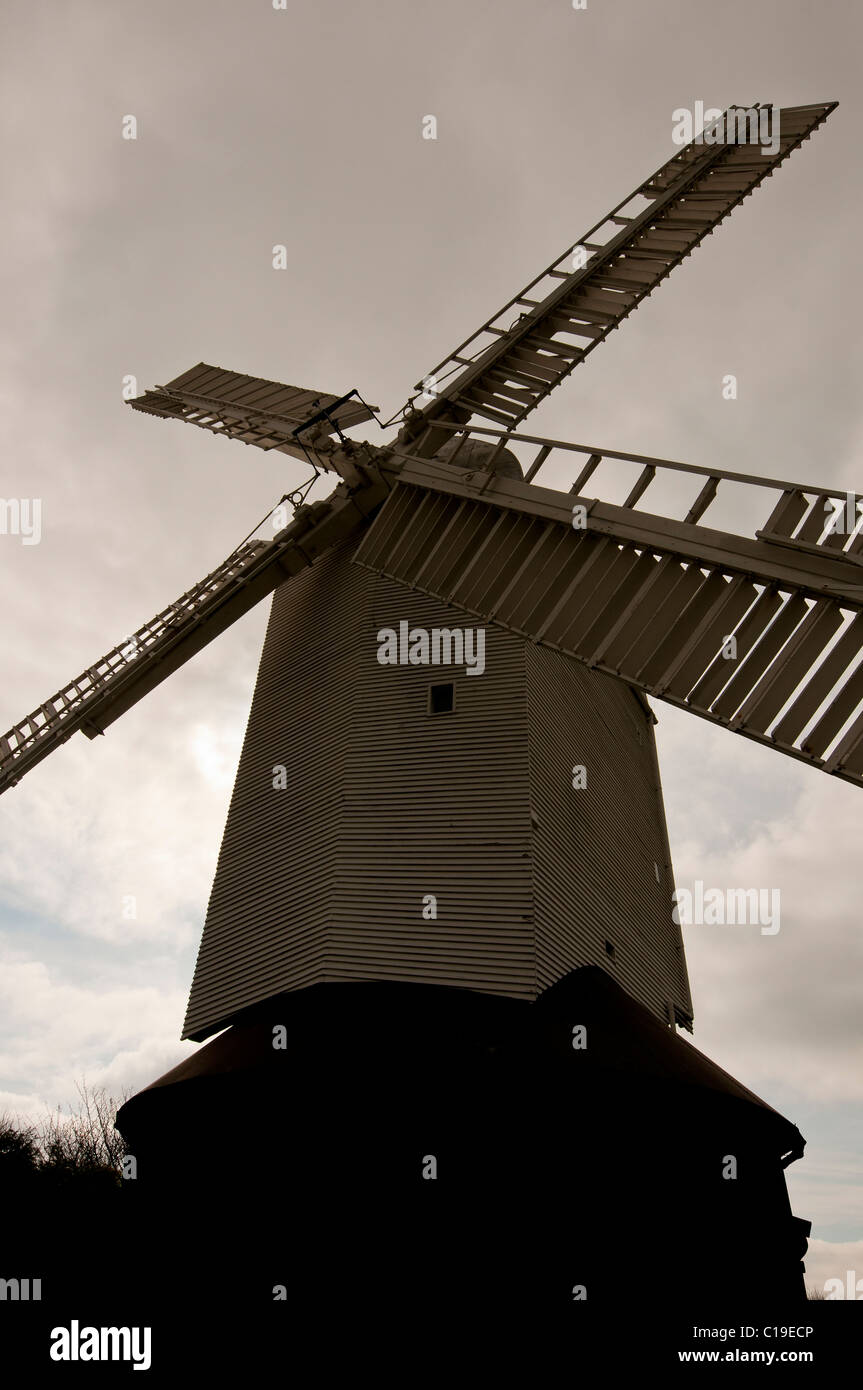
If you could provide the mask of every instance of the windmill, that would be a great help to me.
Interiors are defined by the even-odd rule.
[[[269,1086],[274,1025],[289,1017],[290,1046],[333,1078],[332,1009],[367,1035],[378,1068],[420,1016],[448,1058],[447,1083],[427,1069],[426,1109],[442,1105],[444,1089],[465,1127],[470,1098],[452,1099],[462,1072],[481,1088],[498,1052],[510,1058],[509,1095],[526,1055],[546,1051],[545,1079],[573,1065],[575,1026],[602,1040],[584,1055],[598,1124],[609,1073],[627,1086],[628,1123],[648,1091],[647,1124],[670,1086],[683,1085],[708,1153],[729,1114],[751,1148],[750,1186],[733,1221],[771,1207],[764,1229],[791,1289],[799,1287],[802,1221],[795,1227],[776,1173],[803,1149],[796,1129],[675,1036],[693,1023],[682,936],[672,914],[673,881],[648,697],[655,697],[842,779],[863,786],[863,538],[855,499],[840,491],[524,434],[521,423],[836,107],[829,103],[773,111],[780,135],[772,150],[757,144],[758,108],[730,108],[716,127],[678,152],[418,383],[386,445],[355,441],[344,433],[376,416],[355,390],[339,397],[200,364],[130,402],[134,409],[298,459],[339,478],[329,498],[309,504],[293,493],[294,518],[269,540],[246,540],[205,578],[0,738],[0,791],[8,788],[78,729],[92,739],[269,593],[274,599],[182,1035],[215,1042],[124,1107],[120,1120],[143,1148],[161,1103],[177,1125],[209,1052],[213,1079],[239,1070],[225,1050],[242,1037],[244,1076]],[[752,536],[711,528],[705,517],[719,494],[773,492],[773,507]],[[646,510],[650,486],[667,479],[690,492],[679,516]],[[425,1123],[417,1113],[373,1160],[396,1185],[402,1144]],[[704,1264],[728,1279],[732,1257],[717,1253],[724,1197],[703,1236]],[[627,1167],[602,1152],[583,1183],[630,1184]],[[633,474],[623,503],[604,501],[597,486],[607,466]],[[459,1159],[466,1192],[482,1145],[476,1134]],[[687,1199],[708,1219],[707,1185],[696,1176]],[[571,479],[568,491],[541,485],[543,468]],[[526,1044],[526,1009],[540,1023]],[[526,1170],[537,1166],[511,1134]]]

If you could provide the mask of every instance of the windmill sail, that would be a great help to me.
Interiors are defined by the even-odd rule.
[[[838,492],[617,453],[610,456],[637,463],[640,475],[622,507],[583,494],[604,455],[584,447],[589,457],[569,494],[477,471],[468,473],[438,460],[405,462],[392,495],[358,548],[356,563],[560,651],[649,693],[847,780],[863,786],[863,710],[854,715],[863,700],[863,530],[859,530],[857,499]],[[771,486],[781,494],[766,524],[754,540],[707,527],[702,520],[722,481]],[[682,522],[643,511],[637,506],[659,469],[694,474],[701,491]],[[541,465],[552,451],[576,447],[531,437]],[[840,507],[850,512],[851,527],[831,529]],[[500,435],[499,444],[514,444],[525,436]],[[576,528],[573,507],[583,509],[584,526]]]
[[[731,108],[722,118],[723,138],[688,144],[434,370],[430,405],[410,414],[394,451],[346,443],[337,450],[329,436],[373,417],[365,403],[200,364],[129,403],[137,410],[334,468],[345,479],[335,492],[270,543],[239,550],[188,594],[0,737],[0,792],[78,728],[92,737],[283,580],[363,527],[397,480],[394,494],[356,556],[360,562],[575,656],[589,665],[855,782],[863,781],[863,716],[854,716],[863,695],[860,532],[846,543],[836,531],[822,538],[821,504],[837,495],[818,488],[753,480],[782,489],[777,507],[754,541],[709,530],[700,522],[720,483],[740,475],[700,469],[703,487],[681,523],[635,509],[658,469],[688,467],[648,458],[623,508],[592,502],[587,532],[571,532],[565,496],[528,485],[552,449],[572,447],[544,440],[524,483],[487,475],[479,496],[466,474],[441,461],[442,446],[468,458],[472,439],[452,437],[475,413],[506,427],[493,454],[502,455],[516,425],[735,207],[831,114],[836,102],[772,111],[775,148],[755,143],[747,121],[759,108]],[[511,575],[496,599],[476,588],[479,575],[470,545]],[[521,613],[522,583],[538,586],[533,562],[546,559],[548,612]],[[739,667],[730,672],[715,643],[729,634],[737,640]],[[603,455],[590,452],[572,491],[580,495]],[[423,527],[425,518],[444,528],[432,543]],[[572,255],[580,246],[587,261],[576,268]],[[647,625],[640,641],[628,641],[643,620]],[[576,610],[583,620],[559,627]],[[449,555],[449,542],[468,549]],[[563,588],[554,592],[557,564]]]
[[[439,418],[465,423],[475,415],[513,429],[688,256],[717,225],[829,117],[837,102],[773,110],[778,135],[775,151],[755,143],[738,143],[744,108],[730,108],[723,118],[724,140],[714,144],[691,142],[538,276],[418,384],[413,402],[433,397],[407,429],[418,442],[414,452],[433,454],[445,436],[429,426]]]
[[[163,418],[179,419],[218,434],[267,450],[274,450],[300,458],[308,458],[308,448],[304,449],[297,436],[302,427],[320,423],[326,435],[374,418],[372,409],[354,399],[292,386],[199,363],[163,386],[157,387],[128,402],[134,409]]]
[[[93,738],[282,583],[312,564],[321,553],[340,543],[365,524],[366,515],[387,495],[387,484],[372,478],[365,487],[350,494],[342,483],[326,501],[317,502],[298,512],[296,519],[270,542],[245,542],[204,579],[72,681],[0,737],[0,794],[78,730]]]

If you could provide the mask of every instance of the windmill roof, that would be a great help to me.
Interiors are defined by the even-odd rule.
[[[636,1093],[650,1085],[681,1090],[681,1103],[708,1103],[712,1094],[733,1103],[743,1122],[760,1129],[772,1149],[799,1157],[805,1143],[795,1126],[761,1098],[660,1021],[629,995],[600,967],[582,967],[544,992],[534,1003],[446,987],[374,981],[318,985],[272,1001],[266,1016],[236,1024],[204,1045],[125,1103],[118,1115],[118,1127],[154,1103],[167,1089],[194,1087],[220,1079],[264,1072],[273,1064],[273,1021],[289,1019],[299,1033],[333,1015],[331,1005],[321,1010],[321,990],[338,997],[339,1016],[343,1019],[346,1004],[368,1022],[369,1038],[392,1038],[393,1014],[400,1015],[399,1028],[415,1026],[418,1036],[428,1034],[430,1011],[439,1027],[443,1045],[473,1035],[473,1042],[499,1041],[505,1047],[527,1034],[527,1047],[572,1058],[572,1019],[586,1025],[589,1039],[589,1066],[594,1079],[605,1077],[614,1093],[616,1082]]]

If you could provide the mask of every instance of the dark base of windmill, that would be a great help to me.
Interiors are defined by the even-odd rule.
[[[782,1309],[786,1320],[806,1321],[802,1261],[808,1224],[794,1219],[789,1208],[781,1158],[803,1147],[795,1128],[647,1013],[598,968],[575,971],[532,1004],[459,990],[388,983],[332,984],[283,997],[259,1017],[224,1033],[122,1107],[118,1122],[138,1171],[102,1209],[109,1223],[92,1247],[69,1250],[67,1235],[83,1229],[94,1236],[93,1207],[80,1227],[71,1209],[43,1214],[46,1268],[51,1267],[51,1225],[64,1236],[59,1282],[79,1295],[68,1315],[87,1319],[103,1297],[127,1325],[131,1308],[224,1327],[247,1324],[292,1339],[319,1323],[336,1331],[359,1316],[372,1328],[404,1315],[436,1336],[481,1312],[514,1319],[560,1317],[586,1331],[603,1319],[624,1331],[638,1320],[657,1327],[673,1316],[712,1322],[726,1309]]]
[[[734,1292],[801,1301],[805,1225],[791,1216],[780,1158],[802,1144],[797,1131],[625,995],[603,971],[574,972],[533,1004],[462,990],[383,982],[330,984],[282,997],[254,1020],[232,1028],[124,1106],[118,1124],[137,1160],[137,1178],[126,1186],[130,1201],[182,1210],[187,1268],[233,1250],[232,1291],[249,1279],[262,1296],[282,1287],[287,1298],[450,1305],[530,1303],[567,1308],[580,1302],[617,1305],[634,1265],[651,1272],[638,1296],[661,1304],[684,1287],[712,1300]]]

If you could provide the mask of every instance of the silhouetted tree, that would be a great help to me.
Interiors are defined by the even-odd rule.
[[[83,1081],[77,1085],[79,1101],[66,1112],[59,1106],[40,1121],[25,1123],[7,1114],[0,1116],[0,1179],[8,1195],[10,1188],[29,1188],[35,1182],[52,1187],[74,1182],[75,1186],[119,1186],[121,1163],[125,1148],[122,1138],[114,1127],[114,1116],[130,1092],[124,1092],[119,1102],[102,1087],[91,1088]]]

